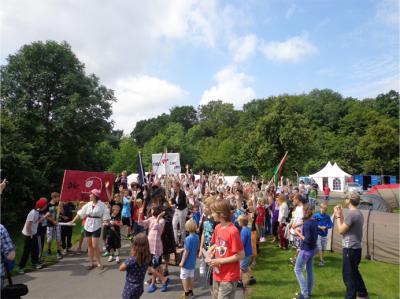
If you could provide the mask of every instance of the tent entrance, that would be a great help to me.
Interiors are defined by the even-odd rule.
[[[384,184],[390,184],[390,176],[386,175],[382,176],[383,185]]]
[[[371,176],[364,176],[363,179],[363,190],[369,190],[367,189],[371,188]]]
[[[327,177],[323,177],[323,186],[328,185],[328,178]]]

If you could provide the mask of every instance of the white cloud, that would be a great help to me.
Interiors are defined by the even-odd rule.
[[[248,34],[248,35],[238,38],[232,39],[230,43],[229,44],[229,48],[232,52],[233,54],[233,58],[236,63],[238,63],[242,62],[246,60],[255,52],[257,44],[257,36],[253,34]]]
[[[206,104],[211,101],[216,100],[221,100],[228,103],[232,103],[237,108],[241,108],[242,105],[250,100],[255,98],[255,91],[250,87],[245,86],[252,80],[247,74],[237,72],[234,67],[228,67],[221,70],[215,75],[215,79],[217,84],[209,89],[204,91],[201,100],[200,104],[202,105]]]
[[[144,75],[130,77],[116,82],[115,90],[115,94],[118,100],[113,106],[113,118],[115,122],[115,127],[124,130],[125,134],[131,133],[137,121],[157,116],[163,113],[167,113],[172,106],[182,104],[189,94],[181,87],[161,79]]]
[[[291,17],[295,12],[297,9],[297,8],[296,4],[292,4],[287,11],[285,15],[286,20],[287,19]]]
[[[378,2],[376,14],[375,16],[376,20],[382,23],[389,25],[392,25],[399,26],[400,14],[399,0],[384,0]]]
[[[342,93],[347,96],[352,96],[360,99],[369,98],[373,98],[382,93],[386,93],[393,89],[400,92],[400,79],[398,75],[396,75],[386,77],[372,81],[361,84],[358,83],[345,89]]]
[[[275,61],[290,62],[295,62],[299,61],[305,57],[312,55],[318,52],[317,48],[308,41],[307,38],[300,36],[294,36],[282,42],[273,41],[269,42],[265,42],[261,47],[261,52],[265,55],[267,59]]]
[[[101,78],[103,82],[109,83],[118,78],[140,73],[146,73],[152,65],[169,54],[170,48],[165,46],[165,41],[184,39],[191,43],[214,47],[221,37],[231,30],[234,11],[230,6],[219,7],[217,0],[181,0],[125,1],[121,0],[111,1],[88,0],[84,1],[61,1],[45,0],[35,1],[13,0],[3,0],[0,10],[2,45],[1,59],[4,63],[6,55],[13,53],[24,44],[39,40],[45,40],[68,41],[81,61],[85,63],[89,72],[93,72]]]

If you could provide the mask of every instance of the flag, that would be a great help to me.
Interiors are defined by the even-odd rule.
[[[276,188],[278,185],[279,179],[280,179],[283,166],[284,163],[286,159],[287,155],[288,152],[286,152],[284,156],[281,160],[279,164],[273,169],[273,172],[275,183]]]
[[[142,160],[141,153],[139,150],[138,155],[138,174],[137,181],[139,185],[143,187],[145,185],[146,181],[145,171],[143,165]]]
[[[100,198],[103,202],[108,200],[105,184],[108,180],[109,184],[109,194],[112,194],[113,189],[114,177],[114,173],[100,172],[91,172],[71,170],[65,170],[64,175],[63,183],[60,197],[61,201],[89,201],[89,194],[92,189],[99,189],[101,192]]]

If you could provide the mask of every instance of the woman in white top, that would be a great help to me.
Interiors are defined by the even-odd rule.
[[[101,191],[97,189],[90,190],[90,201],[86,204],[78,211],[76,217],[69,223],[73,223],[79,218],[83,219],[86,218],[84,228],[84,232],[88,246],[88,250],[89,262],[88,270],[94,269],[94,259],[96,260],[97,266],[101,269],[103,269],[103,266],[101,262],[101,257],[99,244],[99,240],[101,233],[102,226],[103,222],[108,222],[110,219],[110,214],[109,210],[105,204],[100,201],[100,197]]]
[[[288,216],[289,212],[287,203],[286,202],[286,198],[284,194],[280,194],[277,200],[279,207],[278,221],[279,223],[278,232],[280,244],[280,248],[283,249],[287,250],[288,248],[288,241],[285,237],[285,230]]]

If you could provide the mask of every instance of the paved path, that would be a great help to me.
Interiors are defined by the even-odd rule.
[[[28,285],[29,293],[24,298],[46,299],[65,298],[121,298],[122,291],[125,279],[125,273],[119,271],[118,266],[115,262],[109,263],[106,258],[102,258],[105,266],[105,270],[94,269],[90,271],[86,270],[88,263],[87,255],[83,253],[79,255],[67,255],[61,261],[54,265],[42,269],[38,271],[30,272],[23,275],[17,275],[14,279],[14,283],[24,283]],[[174,266],[170,266],[170,287],[168,292],[162,293],[158,290],[152,294],[147,294],[145,285],[145,292],[141,298],[175,298],[179,298],[182,293],[181,281],[179,279],[179,268]],[[200,277],[197,268],[195,279],[195,298],[210,298],[210,293],[204,278]],[[123,241],[121,252],[121,259],[128,257],[129,247],[129,241]],[[242,291],[238,289],[236,297],[242,299],[243,295]]]

